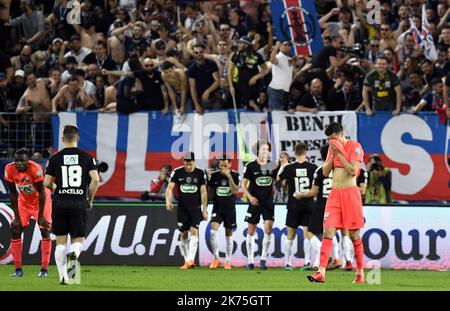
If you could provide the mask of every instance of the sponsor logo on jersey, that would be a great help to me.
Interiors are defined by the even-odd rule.
[[[271,186],[273,180],[272,177],[268,176],[264,176],[262,177],[258,177],[255,181],[258,186]]]
[[[218,187],[216,190],[217,197],[218,196],[228,196],[232,195],[231,189],[228,187]]]
[[[82,189],[60,189],[58,192],[58,194],[69,194],[78,195],[82,195],[84,194],[84,190]]]
[[[64,155],[63,162],[64,160],[64,165],[75,165],[79,164],[78,157],[78,155]]]
[[[198,189],[196,185],[186,184],[184,184],[180,186],[180,188],[181,192],[186,193],[193,193],[197,192],[197,188]]]
[[[34,187],[31,185],[26,185],[22,186],[17,186],[22,193],[28,194],[32,194],[34,191]]]

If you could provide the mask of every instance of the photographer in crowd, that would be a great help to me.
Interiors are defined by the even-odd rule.
[[[150,191],[145,191],[141,196],[142,201],[151,201],[149,200],[155,201],[155,200],[159,201],[163,201],[165,198],[165,192],[168,184],[172,169],[171,165],[163,165],[160,170],[158,178],[151,181],[150,187]],[[175,198],[178,195],[174,194]]]
[[[366,167],[369,176],[368,180],[368,184],[365,195],[365,204],[385,204],[392,203],[392,198],[391,189],[392,181],[391,170],[388,168],[383,166],[381,158],[377,154],[373,154],[369,159],[369,161]]]

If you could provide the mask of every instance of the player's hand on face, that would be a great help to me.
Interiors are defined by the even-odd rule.
[[[334,155],[338,155],[340,153],[339,149],[335,146],[331,144],[330,146],[332,150],[333,154]]]
[[[229,177],[230,173],[230,170],[225,168],[223,169],[221,169],[221,174],[226,175],[224,176]]]
[[[47,228],[45,229],[50,229],[51,227],[50,223],[43,217],[45,216],[39,216],[38,219],[38,224],[41,226]]]

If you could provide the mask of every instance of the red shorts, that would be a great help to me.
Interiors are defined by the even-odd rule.
[[[39,205],[30,205],[18,199],[18,209],[22,227],[28,227],[30,219],[32,216],[37,223],[39,212]],[[43,216],[51,226],[52,220],[52,201],[50,195],[46,195],[46,201]],[[39,228],[43,228],[41,225]]]
[[[336,228],[336,230],[346,229],[351,230],[359,229],[364,227],[364,219],[362,209],[362,198],[358,187],[354,186],[341,189],[332,189],[327,201],[324,216],[324,228],[329,227]]]

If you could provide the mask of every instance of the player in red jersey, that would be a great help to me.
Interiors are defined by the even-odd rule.
[[[323,166],[323,174],[328,177],[331,171],[333,175],[332,184],[332,189],[327,201],[325,210],[323,227],[324,227],[323,239],[320,254],[320,262],[319,269],[316,273],[306,276],[312,282],[325,282],[325,273],[332,246],[332,240],[335,235],[337,230],[348,229],[350,234],[350,237],[353,243],[357,269],[356,276],[353,283],[364,283],[364,251],[359,232],[364,225],[364,220],[362,210],[362,201],[360,191],[356,184],[356,180],[360,170],[363,159],[364,152],[360,144],[356,141],[346,139],[344,135],[342,125],[332,121],[325,130],[325,134],[328,136],[330,145],[327,158]]]
[[[19,277],[23,277],[22,264],[22,242],[21,235],[23,231],[29,224],[30,218],[33,217],[38,223],[42,235],[41,246],[41,269],[38,276],[43,277],[47,276],[51,252],[52,242],[50,238],[51,220],[51,194],[49,190],[46,190],[43,184],[44,175],[41,166],[33,161],[29,160],[28,151],[22,148],[17,150],[15,154],[15,161],[8,164],[5,168],[4,179],[9,183],[11,207],[14,212],[14,219],[11,225],[11,244],[13,259],[16,270],[11,276]]]

